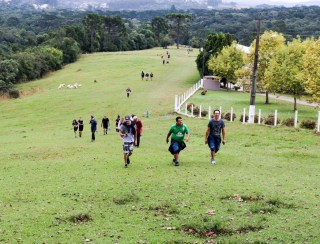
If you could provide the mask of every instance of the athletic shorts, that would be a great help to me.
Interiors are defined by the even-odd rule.
[[[123,147],[123,153],[125,154],[132,153],[133,151],[133,144],[135,143],[131,142],[124,142]]]
[[[208,140],[208,145],[211,151],[213,151],[218,152],[220,148],[221,142],[221,137],[219,136],[215,136],[209,135]]]
[[[79,131],[83,131],[83,125],[80,125],[79,127]]]

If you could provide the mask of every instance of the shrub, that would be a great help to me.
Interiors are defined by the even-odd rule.
[[[11,89],[11,91],[10,89],[8,93],[10,98],[15,98],[15,99],[20,97],[20,92],[19,91],[15,89]]]
[[[268,116],[265,120],[265,124],[268,125],[274,125],[274,121],[275,119],[273,114],[272,114],[268,115]],[[277,123],[278,125],[280,121],[278,117],[277,119]]]
[[[201,112],[201,116],[204,117],[208,115],[208,111],[204,110],[202,111]]]
[[[308,129],[315,129],[316,127],[316,122],[311,120],[303,120],[300,125],[301,128]]]
[[[208,90],[203,90],[201,93],[201,95],[206,95],[207,91]]]
[[[187,109],[190,113],[191,112],[192,104],[194,108],[195,106],[196,105],[192,103],[187,105]]]
[[[281,124],[289,127],[293,127],[294,125],[294,118],[288,118],[284,120],[283,120]]]
[[[245,122],[248,122],[249,116],[247,115],[245,115]],[[243,113],[240,118],[240,122],[243,122]]]
[[[193,111],[193,115],[199,115],[200,110],[199,107],[194,107]]]
[[[231,117],[231,113],[227,112],[229,113],[225,113],[225,115],[223,112],[223,118],[228,121],[230,121]],[[234,113],[233,113],[232,120],[233,122],[236,118],[236,114]]]

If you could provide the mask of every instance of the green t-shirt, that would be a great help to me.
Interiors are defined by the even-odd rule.
[[[189,130],[187,126],[185,124],[181,124],[183,125],[179,127],[175,124],[170,127],[169,134],[171,131],[172,135],[171,133],[171,139],[176,140],[174,141],[182,142],[184,139],[185,134],[189,134]]]

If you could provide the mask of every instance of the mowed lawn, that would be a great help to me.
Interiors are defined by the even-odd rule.
[[[242,125],[239,121],[227,122],[227,142],[218,154],[216,166],[211,166],[208,147],[203,142],[208,119],[184,118],[191,131],[191,139],[186,148],[181,154],[181,166],[173,167],[165,140],[169,126],[173,124],[176,116],[173,112],[174,95],[182,93],[199,79],[195,64],[196,52],[189,55],[186,50],[170,48],[170,64],[163,65],[160,55],[167,50],[159,49],[132,52],[102,53],[82,56],[80,60],[40,80],[25,84],[19,87],[26,95],[16,100],[4,100],[0,102],[0,243],[85,243],[203,243],[207,241],[245,243],[251,242],[274,243],[319,243],[320,218],[319,214],[320,138],[312,131],[281,127],[277,128],[253,125]],[[114,120],[118,114],[122,115],[136,113],[142,120],[144,127],[140,148],[133,151],[132,162],[127,170],[123,167],[122,143],[114,128]],[[90,141],[89,118],[91,114],[96,115],[99,125],[104,114],[110,118],[112,128],[108,135],[103,135],[100,127],[94,144]],[[84,138],[74,138],[71,122],[81,116],[85,121]],[[219,105],[231,106],[229,93],[219,94]],[[79,89],[58,89],[59,83],[72,84],[77,82],[83,86]],[[154,74],[154,81],[141,81],[140,74],[142,70]],[[218,95],[210,91],[204,98],[214,100]],[[125,90],[130,87],[132,91],[130,98],[126,98]],[[279,103],[279,109],[286,105]],[[145,118],[147,110],[150,118]]]

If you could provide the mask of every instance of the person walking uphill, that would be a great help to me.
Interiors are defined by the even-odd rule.
[[[95,116],[91,115],[91,118],[89,123],[91,124],[91,129],[92,137],[91,139],[93,139],[90,141],[94,142],[95,140],[95,133],[97,129],[97,122],[94,117]]]
[[[135,125],[133,124],[129,115],[126,115],[124,119],[124,121],[120,128],[120,133],[119,131],[120,136],[123,140],[123,146],[124,160],[125,168],[127,168],[130,163],[130,156],[131,156],[133,152],[133,147],[135,143],[136,146],[137,138],[137,133]]]
[[[166,141],[168,144],[170,135],[171,137],[171,143],[169,149],[168,149],[173,156],[174,154],[173,162],[175,166],[179,166],[179,155],[180,151],[184,149],[186,146],[185,142],[184,144],[184,139],[185,135],[187,135],[185,141],[188,142],[190,137],[190,135],[188,127],[184,124],[183,123],[182,119],[179,115],[177,118],[176,116],[176,124],[175,124],[171,126],[168,135],[167,133]]]
[[[225,144],[226,142],[226,133],[224,121],[220,118],[220,110],[216,109],[213,113],[213,118],[209,121],[207,130],[206,131],[205,140],[205,144],[208,144],[209,147],[211,152],[211,162],[214,166],[216,163],[215,158],[215,154],[219,151],[221,143],[221,131],[222,133],[222,143]]]
[[[103,127],[104,135],[106,135],[108,131],[109,125],[109,118],[108,118],[105,116],[104,116],[101,123],[101,127]]]

